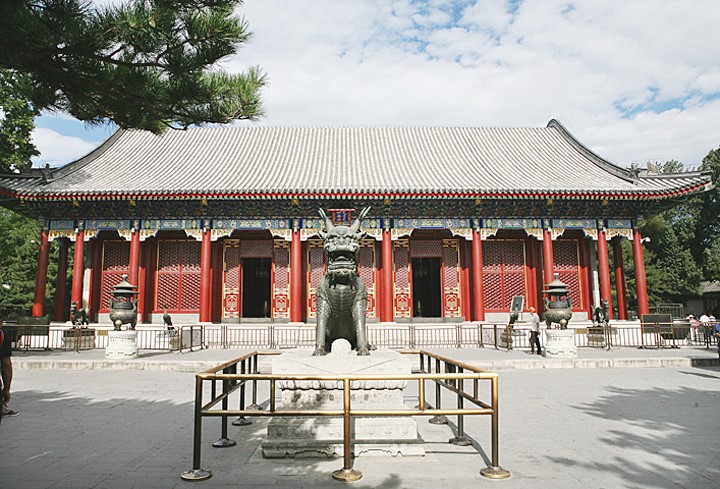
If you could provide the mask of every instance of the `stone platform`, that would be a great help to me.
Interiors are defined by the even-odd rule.
[[[269,423],[267,436],[262,443],[262,453],[267,458],[298,457],[327,457],[343,455],[343,420],[339,417],[274,417]],[[349,344],[338,348],[337,340],[333,345],[333,351],[326,356],[312,356],[311,351],[297,350],[286,352],[273,360],[272,373],[281,375],[372,374],[411,374],[411,359],[392,350],[374,350],[370,356],[358,356],[349,350]],[[415,420],[410,417],[374,417],[353,417],[352,435],[354,441],[353,450],[354,456],[398,456],[424,456],[423,440],[419,437]],[[341,410],[343,406],[342,382],[293,380],[276,382],[281,392],[279,410]],[[403,390],[406,386],[406,381],[383,381],[354,381],[351,385],[351,407],[356,409],[379,410],[396,410],[411,409],[403,401]]]

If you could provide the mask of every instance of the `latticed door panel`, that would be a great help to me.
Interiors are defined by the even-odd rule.
[[[240,314],[241,301],[240,298],[240,248],[238,240],[226,240],[224,244],[223,287],[223,318],[238,318]]]
[[[459,265],[459,249],[457,239],[446,239],[442,241],[443,264],[443,313],[444,317],[461,317],[461,312],[460,270]]]
[[[410,282],[409,240],[405,239],[399,239],[393,243],[394,281],[394,317],[407,318],[412,317],[412,302]]]
[[[375,279],[375,241],[372,239],[366,239],[361,241],[361,246],[359,253],[358,273],[367,290],[368,298],[367,304],[366,317],[376,317],[376,307],[377,301]]]
[[[502,243],[494,240],[488,240],[483,243],[482,249],[483,261],[483,284],[486,310],[502,310],[504,294],[503,293],[502,270]]]
[[[289,299],[290,277],[290,246],[288,242],[279,240],[275,240],[273,246],[273,279],[272,318],[289,318]]]
[[[578,240],[568,240],[565,239],[553,241],[554,272],[558,274],[560,280],[566,284],[570,290],[570,295],[573,310],[581,310],[586,308],[583,299],[584,295],[582,290],[581,271],[579,253],[579,246],[580,244]]]
[[[485,309],[489,311],[508,311],[513,296],[520,295],[527,296],[527,285],[525,261],[525,253],[524,240],[500,240],[494,239],[483,242],[483,282],[485,298]]]
[[[128,241],[105,241],[103,247],[103,256],[100,311],[105,312],[109,311],[112,295],[112,291],[122,280],[122,274],[129,274],[129,266],[130,244]]]
[[[160,310],[166,306],[169,310],[183,312],[198,312],[200,299],[200,262],[201,244],[196,241],[179,241],[161,240],[158,245],[157,293],[156,298],[156,310]]]
[[[313,239],[308,241],[307,285],[308,317],[313,318],[317,317],[317,305],[316,303],[317,289],[325,273],[325,262],[323,245],[323,241],[318,239]]]
[[[413,258],[424,258],[443,257],[443,242],[439,240],[415,240],[410,242],[410,253]]]
[[[264,240],[244,240],[240,241],[241,255],[242,258],[268,258],[272,257],[273,249],[273,241],[268,239]]]

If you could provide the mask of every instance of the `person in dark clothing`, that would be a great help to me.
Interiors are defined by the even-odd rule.
[[[11,396],[10,389],[13,375],[11,357],[12,353],[11,346],[11,340],[10,335],[4,332],[0,326],[0,377],[1,381],[0,398],[0,419],[9,416],[16,416],[18,413],[7,406]]]

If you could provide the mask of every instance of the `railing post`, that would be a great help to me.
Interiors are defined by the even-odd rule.
[[[415,325],[409,325],[408,327],[409,339],[409,348],[414,349],[412,348],[416,348],[416,330]]]
[[[359,470],[353,469],[352,449],[351,436],[352,436],[350,411],[351,405],[351,399],[350,378],[343,378],[343,435],[344,455],[343,468],[333,472],[332,477],[336,480],[344,482],[354,482],[362,479],[362,474]]]
[[[247,408],[251,410],[262,410],[262,408],[257,402],[257,380],[253,378],[252,383],[252,403]],[[256,352],[251,359],[251,374],[259,374],[258,363],[258,358],[259,356]]]
[[[194,425],[193,450],[193,466],[191,470],[186,471],[181,474],[181,478],[185,480],[197,481],[209,479],[213,474],[208,470],[201,468],[201,451],[202,429],[202,416],[203,390],[202,379],[196,376],[195,387]]]
[[[457,324],[455,325],[456,333],[456,348],[461,348],[462,344],[462,333],[461,324]]]
[[[435,383],[436,390],[435,395],[435,409],[441,409],[441,387],[440,380],[436,378]],[[446,416],[442,415],[434,415],[428,422],[431,424],[440,425],[444,425],[448,423]],[[441,369],[440,366],[441,364],[439,359],[435,359],[435,373],[439,373]],[[431,373],[432,368],[430,359],[428,359],[428,365],[429,373]]]
[[[236,441],[228,438],[228,417],[225,413],[221,417],[221,437],[211,444],[216,448],[224,448],[231,447],[236,445]],[[224,378],[222,381],[222,392],[223,398],[221,404],[223,412],[228,410],[228,406],[229,380]],[[223,375],[236,372],[236,363],[230,367],[223,369]]]
[[[241,382],[240,392],[239,409],[240,411],[244,411],[245,407],[245,387],[247,382],[244,378]],[[244,415],[240,415],[237,419],[232,422],[232,425],[237,426],[246,426],[252,424],[252,421],[246,419]],[[246,374],[246,361],[245,359],[241,361],[241,374]]]
[[[457,419],[457,435],[449,440],[449,443],[458,446],[468,446],[472,444],[471,440],[464,435],[464,417],[462,414],[458,414]],[[462,393],[464,390],[464,379],[456,379],[455,384],[458,391],[457,394],[457,407],[460,412],[464,406],[464,400]],[[464,370],[461,366],[457,368],[457,373],[462,374]]]
[[[607,322],[604,327],[605,331],[606,343],[606,350],[610,350],[612,346],[612,328],[609,323],[610,322]]]
[[[495,479],[504,479],[510,477],[510,472],[499,466],[499,391],[498,384],[499,380],[497,376],[493,376],[491,380],[492,399],[491,399],[493,411],[492,415],[492,438],[491,442],[492,446],[491,465],[481,470],[480,474],[488,478]]]
[[[276,348],[275,339],[274,329],[274,325],[270,324],[269,326],[268,324],[269,340],[269,346],[272,350]]]

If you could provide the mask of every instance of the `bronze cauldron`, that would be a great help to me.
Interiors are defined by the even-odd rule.
[[[567,285],[559,280],[559,274],[554,272],[554,280],[550,283],[545,285],[546,288],[542,291],[545,296],[543,299],[545,307],[545,321],[548,328],[554,323],[558,325],[560,329],[566,329],[567,324],[572,317],[572,310],[571,299]]]
[[[116,331],[120,330],[123,324],[129,324],[129,329],[134,330],[137,322],[137,294],[138,296],[137,286],[131,284],[127,281],[128,275],[123,273],[121,282],[113,289],[110,307],[110,312],[109,316]]]

